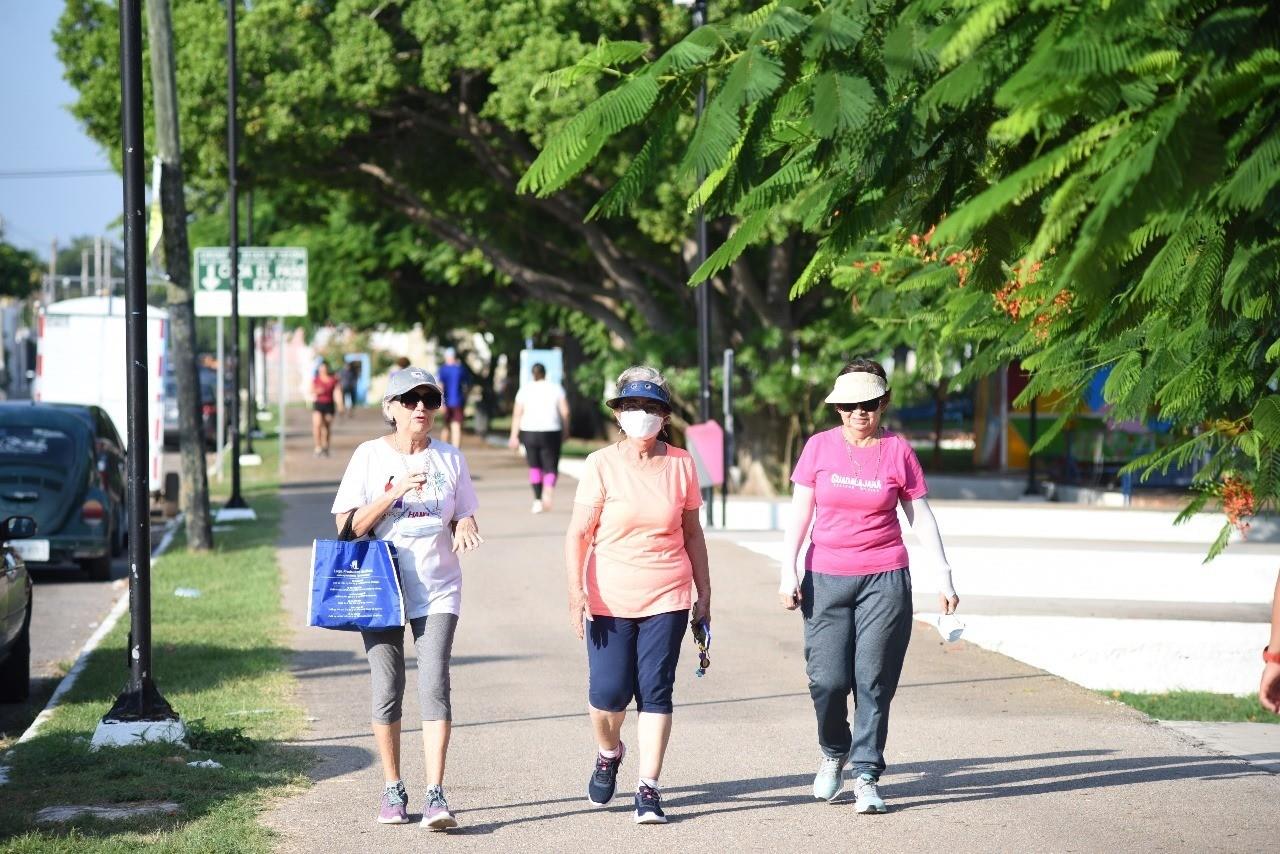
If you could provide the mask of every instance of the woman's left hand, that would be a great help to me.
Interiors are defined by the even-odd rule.
[[[478,526],[473,516],[458,520],[454,533],[452,551],[456,554],[463,554],[475,550],[484,542],[479,534]]]
[[[959,599],[958,595],[953,594],[949,597],[944,593],[939,593],[939,602],[942,613],[949,615],[955,613],[958,607]]]
[[[710,600],[709,596],[702,596],[694,604],[692,610],[692,619],[696,622],[700,622],[705,620],[709,622],[710,616]]]

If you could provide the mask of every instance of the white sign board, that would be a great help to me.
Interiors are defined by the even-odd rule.
[[[242,247],[238,249],[239,315],[247,317],[305,316],[307,312],[308,260],[307,249],[299,247]],[[196,249],[194,257],[195,315],[203,317],[229,317],[231,313],[230,254],[229,247],[202,247]]]

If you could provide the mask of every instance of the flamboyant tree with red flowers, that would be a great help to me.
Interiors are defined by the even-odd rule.
[[[1263,0],[1122,0],[1107,4],[994,0],[779,0],[748,15],[713,21],[656,57],[603,42],[575,65],[548,77],[549,87],[597,86],[598,96],[544,146],[521,187],[547,196],[570,184],[608,140],[632,127],[644,128],[628,168],[604,191],[592,215],[620,215],[647,192],[656,160],[675,156],[689,182],[689,204],[736,220],[736,230],[692,277],[695,282],[726,268],[751,247],[802,234],[817,247],[790,288],[794,298],[822,289],[844,290],[859,315],[899,327],[924,350],[968,348],[962,381],[1019,359],[1033,377],[1022,399],[1047,392],[1078,399],[1099,369],[1110,369],[1103,393],[1116,421],[1158,417],[1173,424],[1172,442],[1131,465],[1141,473],[1196,462],[1201,490],[1188,514],[1219,498],[1229,518],[1210,555],[1223,549],[1233,526],[1277,504],[1280,476],[1280,99],[1280,8]],[[711,88],[702,123],[688,140],[670,133],[671,116],[688,111],[704,78]],[[1039,441],[1043,448],[1068,421],[1069,411]]]

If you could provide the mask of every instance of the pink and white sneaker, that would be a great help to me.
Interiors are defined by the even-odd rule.
[[[432,786],[428,788],[426,804],[423,809],[422,828],[430,830],[445,830],[458,827],[458,823],[456,818],[449,808],[441,786]]]
[[[409,822],[407,810],[408,795],[403,785],[384,789],[377,820],[380,824],[405,824]]]

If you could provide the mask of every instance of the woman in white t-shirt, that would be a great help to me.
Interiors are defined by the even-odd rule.
[[[449,658],[460,611],[462,578],[459,556],[482,544],[475,518],[478,504],[465,459],[456,447],[431,439],[429,434],[443,399],[442,389],[432,373],[408,366],[392,376],[383,400],[383,415],[395,432],[359,445],[354,452],[331,508],[340,530],[353,513],[352,527],[357,536],[371,535],[396,545],[406,610],[417,651],[419,689],[428,787],[421,823],[432,830],[458,826],[443,794],[443,775],[451,725]],[[408,797],[399,769],[402,702],[405,687],[404,634],[403,627],[379,632],[361,632],[372,674],[372,726],[386,781],[377,821],[386,824],[408,823]]]
[[[531,367],[533,381],[522,386],[516,395],[509,444],[512,449],[524,445],[529,474],[529,480],[534,496],[532,510],[535,514],[550,510],[552,506],[562,442],[568,435],[569,412],[564,390],[559,384],[547,381],[545,367],[538,362]]]

